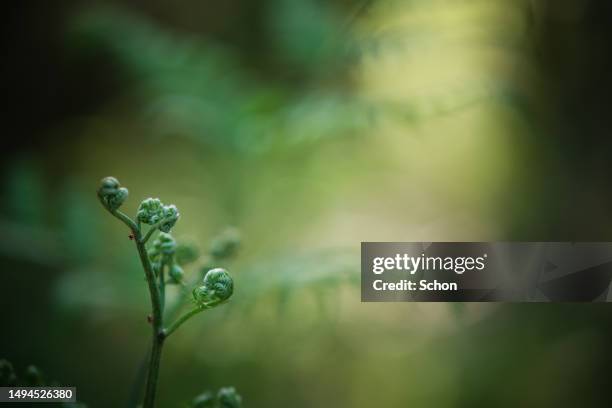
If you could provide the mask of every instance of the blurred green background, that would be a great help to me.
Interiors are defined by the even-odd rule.
[[[606,1],[380,0],[228,0],[221,2],[65,1],[25,1],[7,6],[3,26],[2,83],[5,103],[0,216],[2,278],[0,286],[0,355],[20,369],[36,363],[48,377],[78,388],[78,397],[92,407],[125,407],[149,336],[146,286],[127,230],[103,210],[94,196],[99,179],[112,174],[131,190],[125,210],[133,214],[141,200],[151,195],[178,206],[182,217],[173,232],[179,241],[195,243],[205,253],[213,237],[231,225],[242,231],[243,244],[237,257],[226,264],[236,280],[233,302],[191,321],[167,344],[162,364],[160,406],[182,406],[203,390],[234,384],[248,407],[429,407],[604,406],[612,336],[612,310],[606,304],[361,304],[358,290],[360,241],[612,240],[609,98],[611,91],[612,4]]]

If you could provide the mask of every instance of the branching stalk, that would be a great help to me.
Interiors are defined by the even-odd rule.
[[[133,239],[145,274],[151,302],[151,312],[150,321],[152,328],[151,350],[148,356],[148,366],[143,408],[154,408],[160,369],[162,351],[165,339],[190,318],[202,311],[216,306],[226,301],[233,294],[233,281],[227,271],[217,268],[206,272],[203,286],[197,286],[193,291],[195,308],[181,316],[165,330],[164,325],[164,315],[166,287],[166,267],[170,277],[169,284],[179,284],[184,285],[182,268],[175,261],[176,242],[169,232],[179,218],[178,209],[173,205],[165,206],[157,199],[150,198],[143,201],[138,210],[136,221],[118,209],[128,197],[128,190],[120,185],[116,178],[108,177],[103,179],[98,191],[98,197],[103,206],[115,217],[125,224],[131,231],[130,239]],[[147,252],[146,243],[158,229],[162,231],[153,244],[151,250]],[[160,263],[157,275],[153,268],[152,260]],[[141,227],[143,223],[150,226],[144,237]]]
[[[157,230],[162,223],[163,220],[159,222],[150,227],[143,240],[141,241],[144,243],[146,243],[150,238]]]
[[[180,327],[184,323],[192,317],[197,314],[205,310],[205,307],[197,307],[183,314],[166,329],[164,331],[165,337],[168,337]]]

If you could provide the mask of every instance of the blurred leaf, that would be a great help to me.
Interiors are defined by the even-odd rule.
[[[134,89],[144,98],[139,112],[150,125],[152,132],[159,135],[182,134],[203,143],[245,152],[261,152],[277,146],[344,135],[361,129],[364,125],[361,104],[345,88],[344,83],[317,82],[316,78],[302,92],[292,84],[259,80],[243,67],[236,54],[230,49],[203,38],[171,35],[146,20],[117,9],[93,9],[77,17],[69,38],[75,48],[85,51],[98,46],[105,50],[120,63],[134,82]],[[305,40],[301,48],[311,48],[310,41],[319,42],[332,25],[325,23],[327,27],[318,35],[316,27],[301,27],[317,38]],[[322,24],[314,13],[309,18],[313,24]],[[337,57],[339,53],[329,51],[327,58]]]
[[[4,204],[10,218],[15,221],[25,225],[36,226],[40,226],[44,220],[46,206],[43,176],[35,161],[27,160],[17,160],[10,165],[6,181],[4,194],[5,198]]]

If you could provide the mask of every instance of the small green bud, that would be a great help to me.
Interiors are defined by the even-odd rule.
[[[186,265],[193,262],[197,260],[199,256],[197,248],[192,245],[186,244],[179,244],[176,249],[175,258],[176,262],[180,265]]]
[[[153,263],[152,264],[152,270],[155,276],[159,276],[159,274],[161,270],[161,264],[157,262]]]
[[[116,178],[112,177],[107,177],[102,180],[100,186],[98,190],[98,195],[102,202],[109,210],[113,211],[118,209],[126,200],[129,194],[128,190],[124,187],[120,187],[120,183]]]
[[[175,205],[163,206],[163,217],[164,221],[162,223],[159,227],[160,230],[164,232],[168,233],[176,223],[180,215]]]
[[[193,291],[193,298],[197,304],[203,305],[219,303],[230,298],[233,293],[233,280],[227,271],[221,268],[214,268],[216,269],[209,270],[204,277],[202,286],[196,287]]]
[[[40,386],[44,385],[44,382],[42,374],[38,368],[32,365],[31,365],[26,368],[25,375],[25,379],[28,386]]]
[[[214,395],[209,391],[207,391],[199,395],[194,398],[191,403],[191,408],[216,408],[216,399]]]
[[[14,369],[12,365],[9,361],[4,359],[0,359],[0,386],[15,386],[17,382],[17,378],[15,374]]]
[[[242,399],[240,395],[236,391],[234,387],[224,387],[219,390],[217,396],[220,408],[240,408],[242,404]]]
[[[174,255],[177,245],[175,240],[169,233],[161,232],[156,240],[160,243],[159,246],[161,253],[165,255]]]
[[[143,223],[151,225],[155,224],[163,219],[163,205],[159,199],[155,198],[148,198],[142,201],[137,211],[137,219]]]
[[[182,268],[177,264],[173,264],[171,268],[170,267],[169,276],[170,278],[173,283],[178,283],[182,282],[184,274],[184,272]]]
[[[177,244],[174,238],[169,234],[162,232],[160,232],[158,236],[154,241],[150,249],[149,248],[148,254],[151,260],[157,260],[161,257],[164,262],[166,263],[171,259],[174,254],[176,250]]]
[[[234,228],[229,228],[224,231],[211,242],[210,251],[211,255],[217,259],[221,259],[228,258],[235,254],[235,253],[239,247],[241,241],[241,237],[239,231]]]
[[[159,252],[157,248],[154,247],[156,246],[153,246],[147,250],[147,254],[149,258],[151,261],[155,261],[159,256]]]

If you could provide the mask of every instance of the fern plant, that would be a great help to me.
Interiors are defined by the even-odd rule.
[[[141,202],[134,220],[119,209],[128,197],[128,189],[121,186],[118,180],[112,176],[102,179],[97,195],[101,203],[108,212],[126,225],[130,229],[129,239],[134,242],[145,275],[151,302],[151,313],[148,317],[152,327],[151,349],[148,358],[143,408],[154,408],[163,346],[168,337],[187,321],[201,312],[223,304],[232,296],[234,288],[233,280],[227,271],[221,268],[210,268],[206,273],[202,282],[195,284],[191,292],[192,308],[177,318],[171,324],[166,324],[165,318],[175,313],[165,313],[166,305],[166,285],[187,285],[184,281],[184,273],[178,261],[182,257],[189,257],[191,254],[178,250],[176,240],[169,234],[181,215],[175,205],[166,205],[156,198],[148,198]],[[224,407],[235,408],[240,407],[241,399],[232,387],[221,390],[215,402]],[[234,250],[235,240],[227,239],[215,244],[216,252],[221,253]],[[158,234],[151,244],[147,245],[157,232]]]

